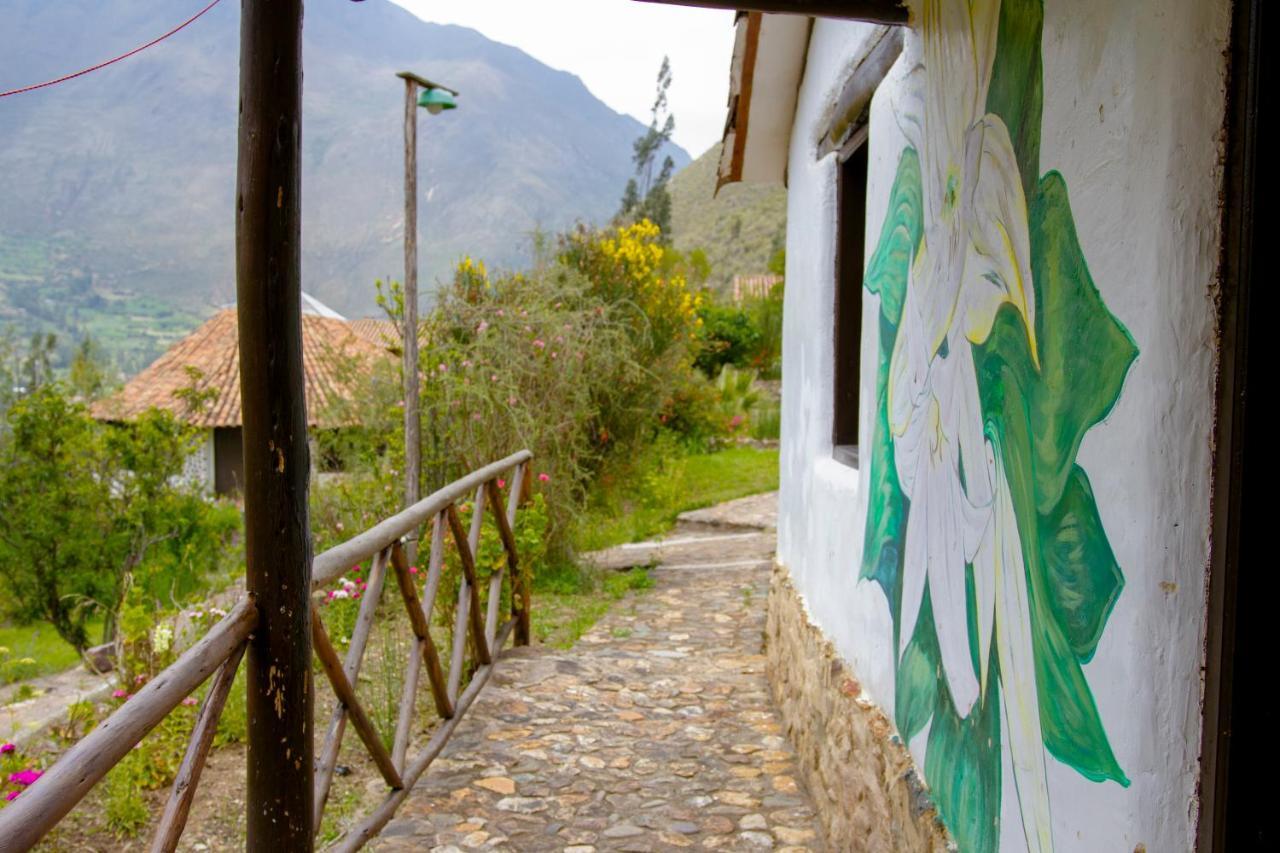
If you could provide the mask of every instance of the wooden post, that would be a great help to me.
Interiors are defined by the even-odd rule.
[[[311,564],[308,512],[309,459],[303,376],[300,258],[300,159],[302,87],[302,0],[242,0],[239,134],[236,215],[236,267],[243,427],[246,581],[261,616],[248,647],[247,849],[251,851],[308,851],[312,850],[313,780],[310,584]]]
[[[416,144],[418,82],[405,76],[404,144],[405,148],[404,179],[404,252],[405,264],[403,288],[404,298],[403,382],[404,392],[405,492],[405,507],[413,506],[420,498],[420,409],[418,363],[417,165]],[[407,541],[407,551],[410,562],[416,561],[417,531]]]

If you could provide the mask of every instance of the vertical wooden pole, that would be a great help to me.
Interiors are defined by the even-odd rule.
[[[276,852],[312,850],[313,782],[311,640],[309,597],[311,566],[308,512],[309,459],[302,356],[300,252],[300,172],[303,0],[242,0],[239,134],[236,215],[236,265],[243,428],[246,580],[261,617],[248,648],[247,850]]]
[[[405,77],[404,145],[405,149],[404,178],[405,191],[404,204],[404,333],[403,360],[405,467],[405,507],[418,502],[420,495],[420,414],[418,356],[418,280],[417,237],[417,82]],[[415,533],[406,544],[410,563],[416,559],[417,538]]]

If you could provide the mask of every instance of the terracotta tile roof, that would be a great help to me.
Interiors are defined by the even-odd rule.
[[[241,425],[240,381],[238,355],[238,330],[235,309],[226,309],[219,312],[192,333],[172,346],[165,354],[132,379],[118,393],[93,405],[92,414],[102,420],[120,421],[133,419],[152,406],[166,409],[195,425],[205,427],[228,427]],[[386,347],[371,340],[373,333],[384,334],[372,326],[360,333],[356,324],[382,323],[394,333],[385,321],[348,321],[309,314],[302,315],[306,404],[309,426],[330,427],[342,425],[330,422],[330,404],[344,396],[344,383],[340,376],[344,364],[354,359],[357,363],[388,356]],[[196,390],[216,390],[216,396],[201,411],[192,413],[185,401],[174,392],[193,386],[188,367],[201,371]]]
[[[372,318],[362,318],[346,321],[352,332],[371,343],[389,351],[399,352],[402,339],[398,328],[389,320]]]

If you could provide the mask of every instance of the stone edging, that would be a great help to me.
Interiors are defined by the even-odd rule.
[[[798,753],[800,766],[831,850],[860,851],[943,851],[956,849],[941,822],[920,773],[889,718],[862,693],[861,686],[832,645],[812,623],[786,569],[775,562],[770,585],[766,629],[767,669],[770,686],[788,737]]]

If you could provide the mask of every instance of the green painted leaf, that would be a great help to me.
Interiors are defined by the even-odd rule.
[[[921,238],[922,207],[919,163],[915,150],[908,148],[901,155],[890,197],[890,204],[877,247],[864,277],[864,285],[868,291],[880,295],[881,306],[875,418],[870,459],[870,491],[860,578],[878,581],[892,607],[896,627],[900,584],[899,579],[908,504],[898,482],[887,418],[887,391],[889,366],[913,256]]]
[[[997,432],[1008,484],[1017,519],[1028,579],[1038,699],[1045,746],[1055,757],[1093,781],[1113,780],[1127,786],[1128,780],[1115,759],[1086,678],[1053,609],[1037,521],[1036,504],[1037,466],[1041,460],[1035,449],[1033,394],[1038,390],[1037,376],[1031,363],[1025,328],[1020,315],[1009,305],[1000,311],[987,344],[974,350],[984,414],[988,425]]]
[[[925,763],[925,775],[942,819],[962,851],[977,853],[997,850],[999,846],[1002,763],[1001,758],[1000,696],[998,690],[998,663],[994,645],[991,650],[989,678],[983,699],[974,705],[967,718],[961,718],[952,705],[948,690],[937,690],[937,704],[929,734]]]
[[[1043,0],[1003,0],[1000,8],[996,52],[986,106],[987,112],[997,115],[1003,120],[1010,134],[1027,198],[1032,198],[1039,176],[1039,154],[1042,119],[1043,77],[1041,46],[1043,23]]]
[[[904,651],[896,673],[895,700],[895,722],[903,739],[908,741],[919,732],[934,714],[940,685],[943,677],[929,591],[926,585],[912,639]]]
[[[899,592],[899,576],[905,536],[905,519],[908,505],[897,478],[892,439],[887,420],[887,387],[890,355],[896,331],[882,315],[880,324],[881,350],[877,375],[876,409],[870,458],[870,489],[860,578],[874,580],[880,584],[897,619]]]
[[[1049,603],[1073,652],[1083,664],[1092,658],[1108,617],[1124,585],[1124,579],[1102,525],[1087,474],[1078,465],[1073,467],[1062,498],[1052,512],[1041,517],[1039,522]]]
[[[869,292],[879,294],[882,314],[896,327],[900,320],[911,264],[922,233],[922,193],[919,160],[916,150],[909,147],[902,152],[876,250],[868,264],[864,277],[864,286]]]
[[[1030,399],[1036,461],[1036,508],[1041,514],[1050,512],[1061,498],[1085,432],[1109,413],[1119,396],[1126,373],[1139,352],[1130,334],[1106,307],[1092,279],[1077,238],[1065,181],[1058,172],[1045,174],[1029,207],[1032,271],[1036,293],[1035,322],[1040,360],[1040,375]]]

